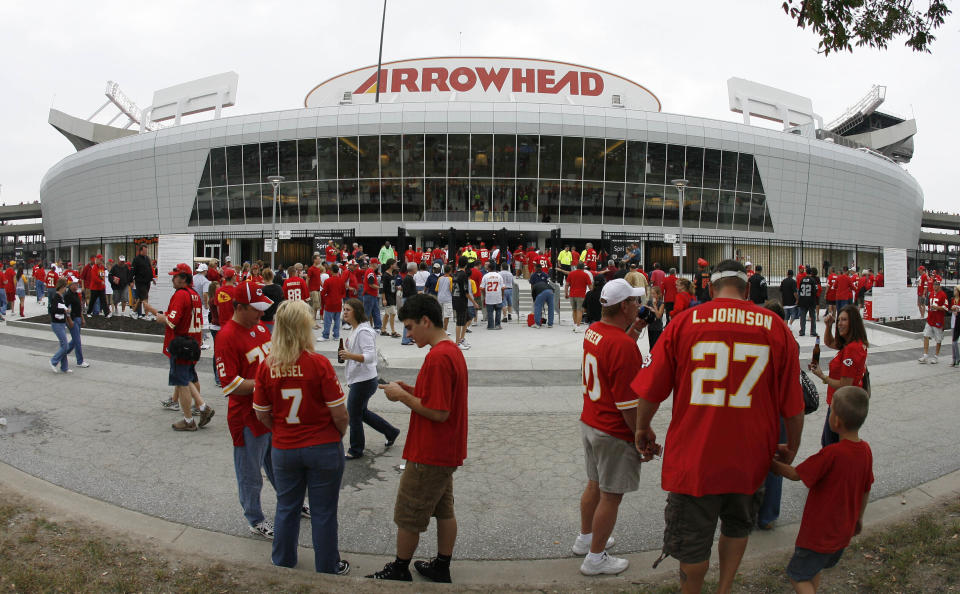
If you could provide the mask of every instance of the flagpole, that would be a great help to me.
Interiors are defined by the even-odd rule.
[[[382,53],[385,22],[386,0],[384,0],[382,15],[381,33],[378,59],[376,83],[376,88],[375,103],[379,103],[380,85],[381,75]]]

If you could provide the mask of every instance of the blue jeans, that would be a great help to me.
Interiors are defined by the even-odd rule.
[[[46,292],[46,286],[43,280],[38,280],[35,284],[35,290],[38,304],[41,302]]]
[[[8,308],[6,293],[4,289],[0,289],[0,317],[4,317],[2,316],[5,315]]]
[[[548,289],[541,292],[537,297],[535,301],[533,310],[535,319],[535,324],[539,326],[542,315],[544,304],[548,305],[548,326],[552,326],[554,322],[554,292],[552,289]]]
[[[214,373],[215,383],[217,387],[221,387],[220,378],[217,369],[216,359],[215,355],[212,359],[213,375]],[[211,337],[212,345],[215,350],[215,344],[216,336],[219,330],[211,329],[209,330]]]
[[[492,329],[501,325],[501,318],[502,304],[486,304],[487,320],[487,328]],[[495,324],[494,321],[494,315],[495,317]]]
[[[323,318],[323,324],[322,337],[327,340],[330,336],[331,323],[333,328],[333,339],[340,339],[341,316],[341,312],[330,312],[324,311]]]
[[[84,361],[82,350],[81,337],[82,318],[73,318],[73,327],[69,329],[71,339],[68,346],[67,353],[75,352],[77,365],[81,365]]]
[[[806,321],[809,315],[810,327],[810,336],[817,336],[816,322],[815,318],[817,305],[808,306],[798,305],[800,325],[799,332],[800,337],[805,335]]]
[[[315,571],[322,573],[335,573],[339,561],[337,512],[340,487],[345,463],[342,442],[338,442],[293,449],[274,449],[273,455],[276,477],[277,506],[271,561],[277,566],[296,567],[301,512],[305,492],[309,494],[311,516],[312,540],[315,556]]]
[[[362,297],[362,302],[364,309],[364,313],[375,329],[379,331],[382,326],[382,317],[380,313],[380,300],[379,296],[375,296],[364,294]]]
[[[50,361],[51,365],[55,366],[60,365],[61,370],[65,372],[68,368],[68,364],[67,355],[69,351],[66,337],[67,333],[66,323],[51,323],[51,327],[59,342],[59,348],[53,357]]]
[[[244,446],[234,446],[234,458],[235,470],[238,486],[239,499],[248,523],[253,526],[264,520],[264,515],[261,507],[260,496],[263,482],[261,472],[262,467],[271,485],[276,489],[273,468],[271,460],[271,440],[272,436],[269,432],[256,438],[246,426],[243,430]]]
[[[347,408],[349,415],[349,441],[350,445],[348,451],[353,456],[362,456],[365,445],[365,438],[363,424],[365,423],[389,439],[396,437],[400,430],[393,426],[387,421],[378,415],[368,410],[368,403],[370,399],[377,391],[378,384],[376,377],[365,381],[350,384],[347,403]]]
[[[847,305],[848,305],[852,302],[849,300],[837,300],[836,305],[837,312],[839,313],[840,310]]]
[[[476,308],[472,303],[468,301],[467,308],[467,313],[470,324],[477,318]]]
[[[759,527],[764,527],[775,521],[779,518],[783,479],[784,478],[769,471],[764,484],[765,490],[764,497],[759,509],[757,522]],[[784,420],[780,420],[780,434],[778,443],[786,443],[786,433]]]
[[[512,288],[503,288],[503,296],[502,307],[509,307],[513,306],[513,294],[514,292]]]
[[[831,430],[829,424],[829,420],[832,407],[828,407],[821,439],[821,446],[825,447],[839,442],[839,435]]]

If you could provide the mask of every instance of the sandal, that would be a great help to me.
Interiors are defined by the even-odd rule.
[[[394,332],[391,335],[390,333],[390,337],[395,338],[400,338],[401,336],[401,334]]]
[[[380,335],[389,337],[390,335],[389,333],[385,331],[381,331]]]

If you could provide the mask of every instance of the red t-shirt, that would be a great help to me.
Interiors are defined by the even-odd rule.
[[[526,261],[526,255],[520,248],[513,253],[514,261],[521,265]]]
[[[282,286],[284,294],[286,300],[308,300],[309,298],[308,286],[305,280],[299,277],[293,277],[285,280]]]
[[[676,282],[678,278],[672,274],[665,277],[662,282],[662,289],[664,298],[664,302],[668,303],[675,302],[677,294]]]
[[[489,259],[490,254],[488,249],[482,246],[478,251],[478,257],[481,262],[485,264]]]
[[[467,454],[468,408],[468,373],[463,354],[452,340],[441,340],[428,352],[418,373],[414,393],[426,408],[450,412],[447,420],[442,423],[431,421],[412,411],[403,456],[409,462],[440,466],[461,466]]]
[[[470,277],[473,282],[473,287],[474,289],[473,294],[475,299],[479,300],[480,294],[480,290],[482,279],[482,274],[478,268],[475,266],[470,268]]]
[[[60,276],[52,269],[46,273],[45,279],[45,283],[48,288],[55,288],[57,282]]]
[[[379,297],[379,281],[376,269],[374,268],[370,268],[364,271],[365,277],[365,283],[364,294],[374,297]]]
[[[269,354],[271,335],[262,324],[258,323],[248,329],[234,321],[224,322],[215,340],[215,363],[224,395],[229,397],[227,417],[228,426],[234,446],[244,446],[243,431],[244,427],[249,428],[255,437],[271,432],[256,417],[252,407],[253,394],[239,395],[234,393],[238,386],[246,379],[255,380],[259,364]]]
[[[834,273],[828,274],[827,283],[827,290],[826,299],[829,301],[837,301],[837,291],[838,275]]]
[[[933,307],[947,307],[949,304],[946,292],[941,289],[938,293],[932,295],[932,289],[929,300],[929,304],[927,316],[927,322],[931,327],[943,329],[946,311],[942,310],[934,310]]]
[[[583,256],[585,265],[586,268],[592,271],[597,271],[597,252],[592,248],[586,250]]]
[[[730,493],[753,494],[766,478],[779,436],[781,417],[790,418],[803,413],[804,405],[799,378],[799,350],[796,340],[784,322],[768,310],[747,301],[716,297],[711,301],[681,313],[669,323],[652,351],[650,364],[636,374],[631,387],[640,397],[654,403],[661,403],[673,392],[672,418],[666,437],[661,486],[667,491],[697,496]]]
[[[409,249],[405,251],[404,256],[405,262],[409,263],[410,262],[418,262],[417,254],[415,250]]]
[[[224,284],[219,287],[215,295],[215,305],[218,311],[218,317],[220,321],[221,327],[225,326],[227,322],[233,318],[234,312],[234,298],[236,289],[236,285],[228,285]]]
[[[38,265],[34,267],[32,272],[34,280],[43,282],[45,278],[44,268]]]
[[[592,324],[584,334],[582,367],[583,379],[583,407],[580,421],[600,431],[632,443],[635,435],[623,419],[622,411],[637,408],[638,396],[629,388],[635,371],[642,367],[643,361],[635,340],[630,339],[623,329],[600,321]]]
[[[528,269],[531,273],[535,270],[535,266],[539,261],[539,254],[535,251],[532,250],[527,252],[526,256],[526,260]]]
[[[414,259],[410,261],[420,264],[418,263],[420,263],[424,261],[424,253],[422,250],[418,249],[415,253]]]
[[[833,553],[847,547],[853,535],[859,518],[864,498],[868,496],[874,481],[872,451],[866,441],[855,442],[845,439],[822,449],[797,466],[796,471],[809,490],[797,539],[796,546],[822,553]]]
[[[584,270],[576,269],[567,276],[567,282],[569,286],[569,293],[571,297],[580,298],[585,297],[586,293],[592,282],[590,275]]]
[[[187,335],[196,340],[198,344],[202,344],[201,336],[202,328],[202,301],[198,293],[192,288],[177,289],[172,296],[165,314],[167,326],[165,332],[163,347],[163,352],[166,356],[171,357],[168,348],[170,343],[176,336]],[[190,364],[194,362],[177,360],[181,364]]]
[[[337,250],[334,246],[328,245],[325,249],[325,261],[328,263],[332,263],[336,262],[337,258]]]
[[[272,369],[266,364],[260,365],[256,375],[256,385],[253,400],[253,410],[272,413],[273,422],[272,447],[279,449],[293,449],[338,442],[343,438],[332,421],[330,407],[345,405],[346,399],[335,372],[327,358],[322,355],[304,351],[294,366],[287,370]]]
[[[571,255],[572,256],[571,265],[574,266],[578,265],[580,260],[580,254],[576,250],[572,250]]]
[[[324,268],[317,266],[310,266],[307,270],[307,277],[309,292],[320,291],[322,287],[322,275],[326,273]]]
[[[798,273],[795,280],[798,287],[799,287],[800,283],[807,275],[808,274],[804,271],[800,272],[798,272]]]
[[[346,289],[343,275],[331,275],[324,283],[321,292],[321,298],[324,312],[338,312],[342,311],[342,302],[346,295]]]
[[[875,277],[875,279],[874,286],[879,287],[884,287],[884,277],[883,273],[878,273]]]
[[[676,315],[680,312],[688,308],[692,300],[692,296],[686,292],[677,292],[675,299],[674,306],[670,316]]]
[[[837,275],[836,284],[836,300],[841,301],[850,300],[851,290],[850,284],[851,280],[847,274]]]
[[[860,340],[848,344],[837,353],[829,364],[829,378],[838,379],[845,377],[853,378],[853,386],[862,387],[863,379],[866,369],[867,349]],[[828,386],[827,395],[827,405],[831,405],[836,388]]]
[[[89,288],[93,291],[101,291],[105,290],[105,280],[106,272],[103,266],[92,266],[89,273]]]
[[[929,277],[927,273],[923,273],[920,277],[917,284],[917,292],[918,296],[922,296],[926,294],[928,287],[929,281]]]
[[[435,261],[440,260],[440,261],[444,260],[444,249],[437,247],[432,252],[432,259]]]

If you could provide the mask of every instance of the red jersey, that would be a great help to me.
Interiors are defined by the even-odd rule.
[[[571,255],[572,257],[571,266],[577,266],[580,260],[580,254],[576,250],[572,250]]]
[[[38,265],[33,268],[32,273],[34,280],[36,281],[45,282],[45,273],[43,267]]]
[[[59,276],[55,270],[51,268],[46,274],[45,279],[45,283],[48,288],[52,289],[56,287],[56,284],[59,278]]]
[[[540,255],[540,262],[543,272],[549,271],[552,266],[551,257],[549,251],[548,251]]]
[[[588,269],[595,272],[597,269],[597,252],[592,248],[588,248],[583,255],[585,266]]]
[[[622,328],[600,321],[592,324],[584,334],[582,367],[583,379],[583,407],[580,421],[600,431],[632,443],[634,439],[634,434],[624,420],[622,411],[634,409],[638,406],[638,396],[629,388],[636,369],[642,368],[643,360],[636,342],[627,335]]]
[[[105,290],[105,280],[106,272],[103,266],[98,265],[91,267],[88,275],[89,285],[89,289],[93,291],[101,291]]]
[[[304,351],[295,364],[288,369],[272,368],[265,364],[260,366],[256,374],[256,386],[253,399],[253,410],[271,413],[273,420],[272,447],[279,449],[295,449],[330,443],[339,443],[342,437],[332,420],[329,408],[346,404],[346,399],[334,370],[328,359],[322,355]]]
[[[470,268],[470,278],[472,282],[473,292],[475,299],[479,301],[480,295],[480,288],[482,280],[483,275],[478,268],[474,266]]]
[[[405,262],[409,263],[410,262],[414,262],[414,263],[418,262],[417,254],[415,250],[409,249],[405,251],[404,256]]]
[[[322,267],[316,266],[310,266],[307,270],[307,277],[309,292],[320,291],[322,287],[322,274],[326,273]]]
[[[257,370],[261,362],[269,354],[271,335],[262,324],[258,323],[248,329],[234,321],[224,322],[215,340],[214,353],[217,372],[219,376],[223,394],[229,397],[227,417],[228,425],[234,446],[244,446],[243,431],[245,427],[250,429],[255,437],[271,432],[268,428],[258,421],[252,407],[253,394],[239,395],[234,392],[244,380],[252,380],[256,378]]]
[[[690,307],[690,304],[692,300],[692,296],[686,292],[682,291],[676,293],[674,307],[671,313],[671,316],[677,315],[680,312]]]
[[[831,301],[837,301],[837,291],[838,275],[835,273],[830,273],[827,278],[827,289],[826,300]]]
[[[797,274],[795,279],[796,281],[797,286],[799,287],[800,283],[807,275],[806,271],[802,271]]]
[[[284,294],[286,300],[309,300],[309,293],[307,284],[305,280],[299,277],[292,277],[285,280],[282,286]]]
[[[236,285],[230,285],[224,284],[219,287],[215,295],[215,305],[217,309],[221,327],[225,326],[228,321],[232,320],[234,313],[234,297],[236,289]]]
[[[442,423],[431,421],[412,411],[402,458],[410,462],[439,466],[461,466],[467,454],[468,408],[468,373],[463,354],[452,340],[442,340],[430,349],[421,365],[414,388],[414,395],[420,399],[423,406],[432,410],[449,411],[448,419]]]
[[[676,285],[677,277],[672,274],[665,277],[662,282],[662,287],[664,302],[669,303],[675,302],[677,294],[677,289]]]
[[[176,336],[187,335],[196,340],[198,344],[202,344],[201,334],[202,328],[202,301],[199,295],[192,287],[174,290],[165,314],[167,327],[164,335],[163,352],[166,356],[171,357],[168,348],[170,343]],[[177,360],[181,364],[191,364],[195,362]]]
[[[531,250],[526,253],[526,260],[528,269],[531,273],[535,270],[535,266],[539,261],[539,254],[535,251]]]
[[[444,261],[444,249],[437,247],[432,252],[432,261]]]
[[[334,246],[328,245],[325,249],[325,261],[329,264],[335,263],[337,259],[337,250]]]
[[[862,387],[863,379],[866,369],[867,349],[860,340],[848,344],[837,353],[830,362],[828,375],[832,379],[839,379],[845,377],[853,378],[853,386]],[[828,385],[827,394],[827,405],[831,405],[836,388]]]
[[[790,418],[803,413],[804,405],[799,378],[799,350],[796,340],[784,322],[768,310],[744,300],[717,298],[680,314],[669,323],[653,349],[649,366],[639,371],[631,386],[640,397],[654,403],[661,403],[673,392],[672,418],[666,437],[662,474],[663,490],[699,497],[708,494],[755,493],[765,479],[778,442],[781,417]]]
[[[879,287],[884,287],[884,276],[882,272],[876,275],[875,278],[874,282],[874,286]]]
[[[797,466],[796,471],[809,490],[795,546],[812,550],[819,553],[833,553],[847,547],[854,533],[864,500],[868,496],[874,481],[872,451],[866,441],[855,442],[845,439],[822,449]]]
[[[478,251],[478,256],[481,262],[484,264],[489,260],[490,253],[488,249],[482,246]]]
[[[587,291],[592,284],[592,280],[589,274],[584,270],[577,269],[571,272],[567,276],[567,283],[569,287],[569,293],[570,297],[580,298],[585,297]]]
[[[948,307],[949,303],[946,292],[941,289],[938,293],[932,294],[929,298],[929,304],[926,323],[935,328],[943,328],[945,319],[945,310],[934,310],[933,307]]]
[[[380,281],[377,272],[375,268],[368,268],[364,273],[365,282],[364,289],[364,294],[374,297],[379,297],[379,287]]]
[[[432,254],[430,250],[424,250],[420,255],[420,262],[428,266],[429,266],[432,261]]]
[[[338,312],[342,311],[342,302],[346,295],[346,289],[344,277],[341,275],[331,275],[324,283],[321,293],[321,298],[324,312]]]
[[[525,253],[521,249],[517,249],[513,254],[514,261],[522,266],[526,259]]]
[[[918,296],[922,296],[926,295],[928,290],[928,286],[930,279],[926,272],[920,276],[917,285],[917,292]]]
[[[842,274],[837,276],[836,283],[836,300],[839,301],[850,300],[851,291],[850,278],[847,274]]]
[[[417,249],[415,253],[414,259],[410,261],[418,264],[422,262],[424,262],[424,253],[421,249]]]

